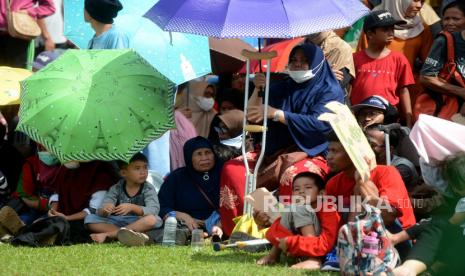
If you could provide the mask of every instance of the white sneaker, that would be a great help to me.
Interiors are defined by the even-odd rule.
[[[150,239],[146,234],[138,232],[125,228],[121,228],[118,232],[117,235],[118,241],[127,246],[142,246],[147,244],[151,244]]]

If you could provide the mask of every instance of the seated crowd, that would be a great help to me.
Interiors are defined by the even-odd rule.
[[[427,270],[448,275],[464,275],[465,269],[458,256],[465,243],[463,228],[465,221],[465,147],[449,141],[464,143],[463,137],[455,136],[464,126],[442,119],[437,125],[449,126],[454,132],[443,134],[438,143],[433,135],[420,136],[422,119],[412,109],[421,84],[437,91],[452,91],[463,102],[465,88],[436,80],[446,59],[441,51],[445,46],[442,36],[433,41],[429,26],[422,23],[414,11],[418,1],[384,1],[366,19],[358,50],[351,59],[341,58],[337,68],[327,61],[324,39],[336,39],[333,32],[310,37],[303,43],[293,48],[288,57],[288,76],[271,82],[269,89],[269,104],[265,115],[262,90],[265,86],[265,74],[256,73],[247,110],[243,110],[243,79],[238,75],[221,91],[208,82],[194,81],[179,89],[175,105],[177,129],[171,131],[170,152],[172,170],[165,178],[159,190],[148,180],[148,159],[141,153],[137,153],[127,162],[70,162],[63,164],[42,145],[33,145],[27,154],[18,151],[13,139],[0,140],[0,239],[17,244],[31,244],[22,234],[24,230],[46,218],[66,221],[69,225],[67,243],[119,241],[128,246],[154,244],[162,242],[164,220],[174,212],[177,222],[176,245],[187,245],[193,229],[203,229],[205,237],[215,237],[223,240],[249,238],[246,233],[238,233],[235,219],[243,215],[246,178],[245,162],[254,170],[261,147],[266,149],[257,177],[257,188],[264,187],[280,199],[288,197],[291,201],[281,202],[289,209],[273,220],[264,210],[254,210],[253,219],[259,230],[270,243],[269,252],[257,261],[260,266],[280,262],[281,253],[297,258],[292,268],[311,269],[337,269],[337,247],[338,233],[343,225],[357,220],[363,212],[361,202],[352,202],[355,197],[367,204],[380,208],[380,217],[390,241],[395,247],[402,261],[393,272],[399,275],[415,275]],[[319,116],[327,112],[326,104],[334,101],[349,105],[376,157],[369,177],[361,176],[343,144],[327,122],[319,120]],[[242,131],[244,114],[249,123],[259,124],[268,119],[267,137],[264,142],[256,135]],[[441,195],[440,202],[424,201],[435,206],[422,206],[414,204],[420,190],[425,198],[432,194]],[[443,9],[444,14],[453,9],[459,11],[465,22],[465,3],[456,0]],[[449,144],[454,145],[449,155],[438,159],[433,147],[439,145],[447,148]],[[42,245],[63,244],[56,235],[44,240]],[[15,135],[1,124],[0,137]],[[431,38],[423,45],[414,44],[418,36]],[[465,24],[459,30],[465,42]],[[420,71],[416,62],[421,59],[424,64]],[[408,2],[406,11],[398,10]],[[440,191],[437,183],[445,183]],[[317,208],[320,203],[328,208]]]

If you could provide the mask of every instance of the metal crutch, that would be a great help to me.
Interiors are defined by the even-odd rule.
[[[391,164],[391,156],[390,145],[390,141],[389,137],[391,130],[397,129],[401,129],[401,125],[398,123],[390,123],[392,124],[384,125],[379,125],[378,128],[380,131],[384,132],[385,145],[386,155],[386,165],[390,166]]]
[[[270,70],[271,64],[271,59],[277,56],[277,51],[267,52],[254,52],[246,50],[242,50],[242,54],[246,59],[246,77],[245,86],[244,111],[242,145],[242,154],[246,171],[246,180],[245,195],[246,195],[252,192],[256,189],[256,185],[258,170],[262,162],[265,150],[265,146],[267,129],[267,117],[269,93]],[[251,60],[266,60],[267,64],[266,74],[265,95],[263,112],[263,121],[262,125],[251,125],[247,123],[248,104],[249,94],[250,61]],[[246,132],[262,133],[262,144],[260,154],[254,169],[253,173],[250,172],[249,165],[247,160],[245,143],[246,144]],[[249,202],[244,202],[244,215],[248,214],[252,216],[252,207]]]

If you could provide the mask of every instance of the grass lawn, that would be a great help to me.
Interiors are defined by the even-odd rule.
[[[158,246],[150,246],[134,248],[125,247],[118,243],[104,245],[88,244],[60,247],[39,248],[15,247],[5,244],[0,244],[1,262],[0,275],[121,275],[199,275],[208,273],[208,275],[333,275],[327,273],[292,270],[284,264],[268,267],[262,267],[255,265],[255,261],[266,253],[254,253],[238,252],[230,250],[215,253],[211,248],[207,247],[198,253],[193,253],[190,247],[177,247],[169,248]]]

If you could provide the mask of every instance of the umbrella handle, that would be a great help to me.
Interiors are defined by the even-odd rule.
[[[278,56],[276,51],[266,52],[255,52],[244,49],[243,49],[241,53],[242,55],[248,59],[253,60],[269,60]]]

